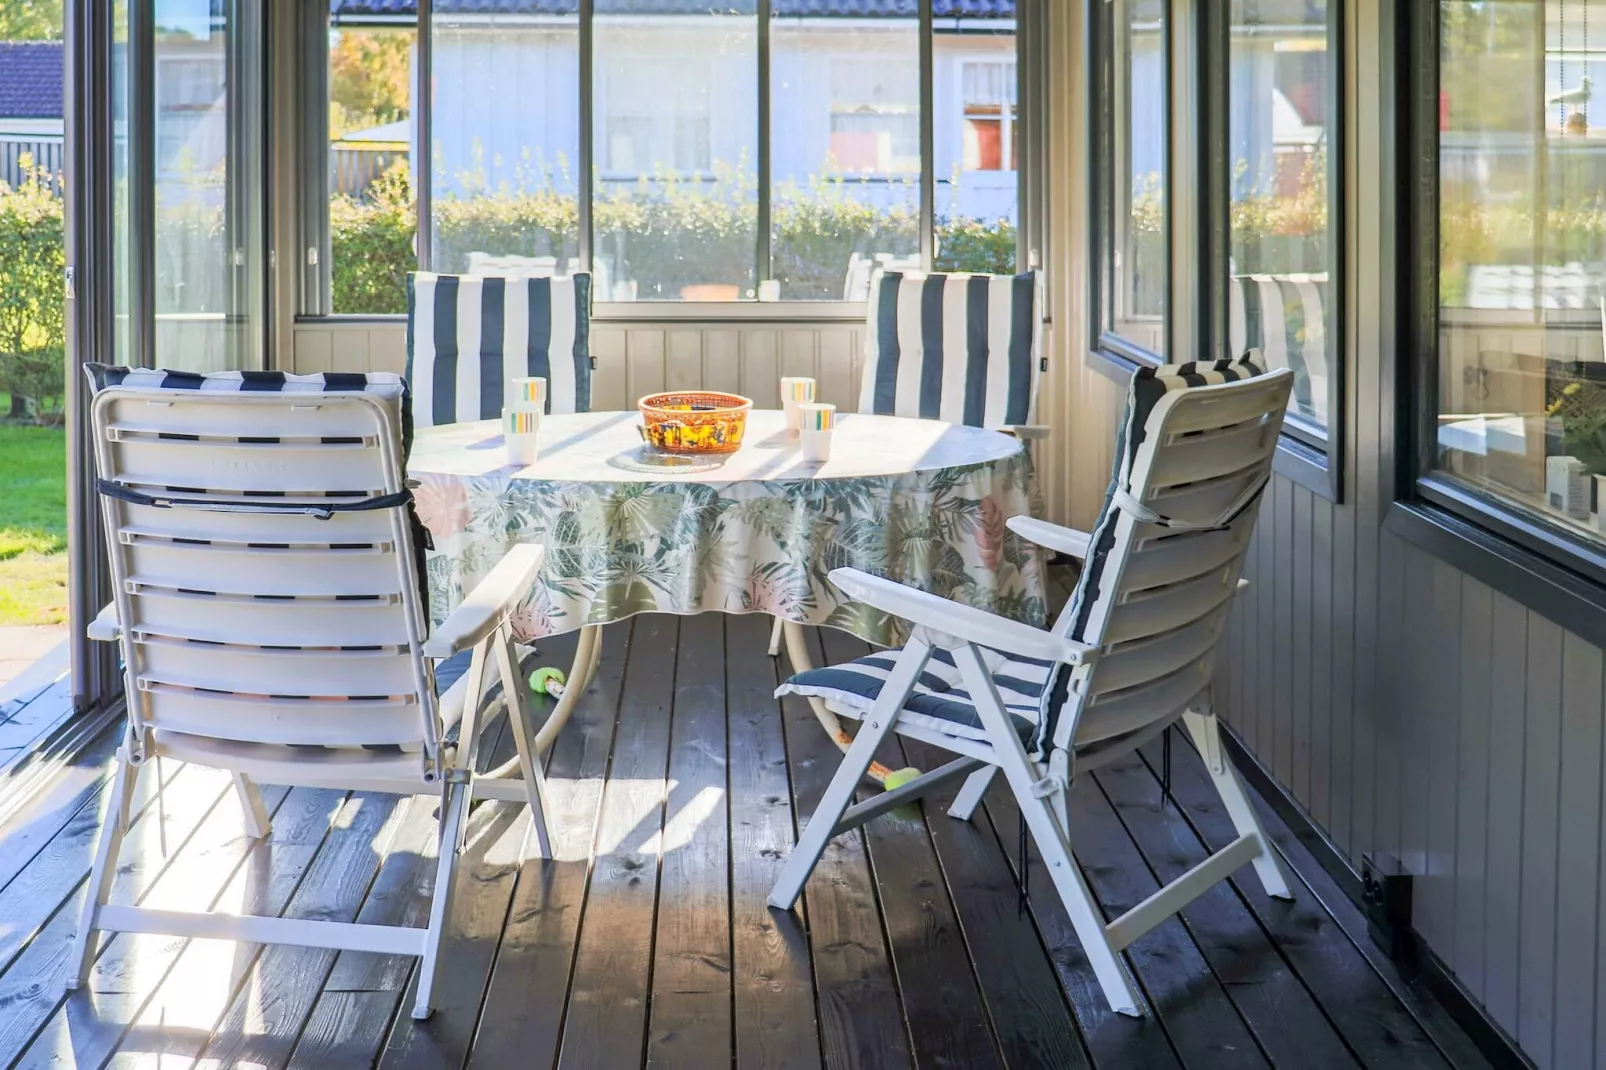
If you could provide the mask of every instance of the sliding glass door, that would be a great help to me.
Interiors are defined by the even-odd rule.
[[[153,197],[151,246],[135,250],[137,262],[150,272],[153,362],[159,367],[201,371],[263,367],[265,351],[266,252],[264,195],[266,182],[263,0],[152,0],[148,43],[149,113],[149,188]]]

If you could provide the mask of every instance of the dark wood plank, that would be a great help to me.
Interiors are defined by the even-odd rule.
[[[724,622],[721,614],[708,613],[681,619],[678,646],[659,900],[656,922],[646,1065],[656,1068],[703,1068],[729,1064],[732,1056],[732,1005],[729,826],[727,780]]]
[[[320,995],[294,1050],[289,1066],[290,1070],[328,1070],[332,1068],[357,1068],[370,1066],[391,1025],[400,991],[324,991]]]
[[[1064,994],[1031,918],[1020,910],[1018,889],[985,811],[979,808],[970,823],[951,818],[946,812],[959,788],[951,784],[924,800],[925,816],[1005,1064],[1012,1068],[1054,1067],[1069,1070],[1091,1066]],[[904,752],[923,769],[937,768],[944,760],[945,752],[906,739]]]
[[[807,883],[803,900],[818,1001],[821,1042],[826,1065],[831,1068],[909,1068],[910,1051],[861,832],[857,829],[833,838]],[[789,697],[781,700],[788,758],[793,772],[794,805],[800,829],[806,825],[843,756],[834,742],[827,737],[806,700]],[[791,673],[783,658],[783,673]]]
[[[0,1005],[7,1009],[0,1017],[0,1062],[8,1064],[26,1048],[37,1031],[49,1020],[65,997],[64,984],[79,912],[87,884],[80,875],[88,873],[90,846],[86,845],[78,884],[68,898],[51,903],[47,922],[35,932],[23,933],[27,945],[11,959],[0,979]],[[142,901],[229,787],[227,775],[207,770],[184,769],[166,785],[161,807],[147,804],[127,833],[112,892],[112,901],[126,904]],[[155,775],[141,778],[137,791],[154,797]]]
[[[413,976],[404,993],[378,1064],[387,1070],[415,1070],[462,1066],[468,1057],[499,942],[506,921],[529,823],[527,811],[523,805],[481,802],[470,815],[465,847],[459,862],[452,917],[442,938],[441,955],[446,966],[435,987],[433,1016],[421,1023],[410,1016],[417,984],[416,960],[408,963]],[[481,766],[499,763],[514,754],[510,734],[500,730],[482,751]],[[431,849],[419,881],[427,894],[433,897],[436,854]]]
[[[631,637],[629,622],[607,626],[597,676],[548,753],[549,829],[553,846],[553,859],[526,858],[521,866],[507,925],[497,955],[469,1065],[494,1069],[512,1065],[551,1066],[556,1062],[589,876],[596,821],[620,712],[620,702]],[[545,655],[549,664],[572,657],[572,643],[560,655],[555,640]]]
[[[1332,824],[1331,787],[1333,744],[1333,634],[1335,623],[1333,589],[1333,507],[1329,499],[1313,494],[1311,526],[1312,549],[1311,620],[1310,732],[1309,749],[1310,784],[1307,798],[1310,811],[1325,828]]]
[[[169,987],[173,974],[191,950],[191,942],[159,936],[119,933],[108,937],[86,987],[70,993],[16,1065],[45,1067],[64,1063],[99,1066],[109,1057],[152,1000]],[[226,797],[218,803],[145,900],[147,906],[186,911],[233,909],[228,892],[239,894],[251,876],[261,877],[251,864],[251,855],[259,845],[245,835],[243,812]],[[203,994],[192,991],[174,1028],[188,1031],[196,1004],[209,1001],[224,1006],[227,996],[217,996],[215,984]],[[290,791],[281,787],[263,788],[264,803],[276,818],[284,809]],[[290,809],[304,809],[305,800],[297,797]],[[328,805],[318,811],[327,828]],[[160,1048],[160,1036],[146,1038]]]
[[[273,945],[262,949],[252,973],[201,1055],[220,1066],[246,1065],[275,1069],[287,1065],[339,952],[327,949]],[[333,829],[305,871],[305,876],[284,912],[286,917],[336,922],[353,922],[379,866],[385,846],[402,816],[402,800],[394,796],[353,795],[340,807]],[[424,796],[405,800],[406,806],[428,806],[432,800]]]
[[[1365,921],[1351,911],[1345,915],[1359,931],[1342,923],[1331,910],[1334,894],[1349,904],[1316,861],[1306,854],[1295,868],[1308,883],[1296,885],[1292,903],[1270,899],[1248,869],[1232,880],[1234,888],[1361,1062],[1369,1067],[1443,1070],[1447,1062],[1423,1026],[1381,972],[1382,954],[1356,942],[1365,939]],[[1237,836],[1195,750],[1179,742],[1173,745],[1173,793],[1182,813],[1205,847],[1215,851]],[[1300,847],[1297,838],[1265,808],[1256,807],[1266,831],[1286,857]],[[1142,753],[1153,776],[1160,761],[1157,745],[1151,744]]]
[[[1229,884],[1221,882],[1182,911],[1183,923],[1242,1018],[1274,1065],[1310,1068],[1356,1067],[1357,1061],[1309,993]],[[1160,783],[1137,756],[1128,756],[1098,771],[1095,778],[1159,881],[1171,882],[1204,859],[1208,853],[1172,805],[1160,806]]]
[[[1312,659],[1312,542],[1311,521],[1313,492],[1304,487],[1294,485],[1291,546],[1293,574],[1291,587],[1292,621],[1291,647],[1290,742],[1291,758],[1287,783],[1296,797],[1310,804],[1311,792],[1312,693],[1311,689]]]
[[[562,1068],[632,1066],[643,1058],[650,986],[651,953],[659,874],[658,844],[663,822],[665,776],[668,765],[678,620],[668,616],[648,615],[635,617],[615,745],[599,817],[591,882],[582,923],[558,1065]]]
[[[32,864],[39,853],[59,843],[65,828],[87,808],[92,812],[91,825],[98,816],[98,801],[109,785],[115,752],[122,739],[122,725],[116,724],[90,743],[80,755],[0,828],[0,907],[8,902],[7,888],[21,871]]]
[[[767,635],[748,618],[728,617],[725,623],[726,671],[729,747],[733,1004],[736,1065],[742,1070],[817,1070],[822,1064],[808,937],[797,914],[770,910],[766,901],[796,834],[780,708],[773,694],[776,683],[776,662],[767,655]]]
[[[1073,1010],[1095,1066],[1112,1070],[1139,1067],[1167,1070],[1183,1066],[1164,1025],[1153,1013],[1136,1019],[1111,1011],[1036,845],[1028,838],[1026,879],[1029,909],[1067,999]],[[1007,786],[995,781],[987,796],[984,808],[1017,883],[1021,878],[1018,845],[1019,810]],[[1076,848],[1099,830],[1075,824]],[[1078,862],[1086,873],[1087,863],[1078,856]]]
[[[980,1068],[1003,1065],[921,808],[913,806],[886,813],[863,826],[868,852],[917,1066],[958,1066]],[[843,632],[821,628],[824,664],[838,664],[869,653],[867,644]],[[899,737],[889,735],[878,757],[893,769],[908,766]],[[879,796],[880,788],[866,785],[859,793],[860,802]]]

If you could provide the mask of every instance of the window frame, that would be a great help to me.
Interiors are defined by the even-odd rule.
[[[333,313],[328,213],[327,63],[330,16],[326,2],[300,6],[298,52],[307,69],[320,71],[298,95],[296,127],[300,163],[296,179],[300,277],[296,289],[295,322],[393,322],[406,319],[400,314]],[[1033,139],[1041,135],[1041,102],[1028,99],[1026,89],[1041,85],[1045,54],[1028,40],[1033,28],[1042,26],[1044,0],[1016,0],[1014,65],[1017,97],[1012,129],[1020,166],[1016,168],[1016,271],[1041,270],[1043,208],[1028,201],[1047,185],[1026,171],[1046,157]],[[788,300],[594,302],[594,322],[862,322],[867,302]],[[594,0],[577,0],[579,28],[578,103],[580,139],[578,163],[579,260],[589,271],[594,247],[592,194],[598,135],[595,128]],[[771,69],[772,0],[757,0],[755,7],[758,92],[757,160],[758,206],[755,265],[758,279],[770,278],[772,256]],[[932,270],[935,254],[935,81],[933,0],[918,0],[920,105],[920,255],[924,270]],[[431,86],[432,0],[417,0],[417,17],[393,16],[349,20],[352,25],[413,26],[417,32],[415,81]],[[429,264],[433,242],[429,167],[412,177],[418,206],[417,245],[420,269]],[[419,100],[415,135],[425,144],[431,143],[432,95]]]
[[[1392,500],[1383,525],[1395,534],[1448,560],[1484,582],[1595,641],[1606,642],[1606,540],[1600,543],[1438,471],[1436,452],[1439,399],[1439,149],[1440,27],[1438,0],[1410,0],[1395,43],[1395,84],[1401,120],[1393,153],[1398,197],[1395,262],[1410,266],[1395,288],[1398,354],[1394,367],[1384,366],[1385,410],[1393,408],[1397,430]]]
[[[1182,356],[1176,352],[1178,314],[1192,318],[1203,352],[1220,357],[1227,353],[1227,264],[1230,248],[1230,12],[1228,5],[1169,0],[1166,9],[1167,174],[1167,257],[1174,267],[1167,279],[1166,352],[1163,358],[1107,325],[1104,288],[1114,222],[1113,187],[1100,161],[1112,161],[1117,116],[1109,106],[1092,111],[1088,245],[1097,268],[1089,273],[1093,365],[1122,380],[1139,367],[1157,367]],[[1274,471],[1339,505],[1344,497],[1343,461],[1347,436],[1347,297],[1345,249],[1347,232],[1345,65],[1346,0],[1328,0],[1327,55],[1329,144],[1327,161],[1329,318],[1324,325],[1330,367],[1326,434],[1295,419],[1285,422],[1274,463]],[[1088,34],[1093,57],[1088,66],[1088,100],[1114,100],[1113,4],[1090,4]],[[1192,93],[1186,94],[1187,107],[1179,107],[1178,89],[1191,79],[1177,77],[1179,55],[1192,60]],[[1196,293],[1194,308],[1179,311],[1175,298],[1181,293]]]

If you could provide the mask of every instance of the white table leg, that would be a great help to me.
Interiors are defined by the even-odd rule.
[[[544,753],[567,722],[574,708],[594,677],[601,650],[601,626],[585,626],[580,630],[574,659],[567,677],[567,684],[553,711],[534,738],[534,749],[538,755]],[[521,771],[518,758],[514,758],[485,773],[484,777],[505,779],[520,777]],[[516,716],[517,705],[508,699],[503,700],[507,703],[509,716]],[[519,673],[516,686],[528,686]]]
[[[789,658],[794,672],[805,672],[814,668],[808,649],[802,624],[777,618],[785,638]],[[846,732],[836,714],[829,710],[821,699],[810,696],[808,700],[822,727],[843,752],[847,753],[853,742],[853,737]],[[893,771],[878,761],[871,761],[867,774],[876,781],[882,784]]]

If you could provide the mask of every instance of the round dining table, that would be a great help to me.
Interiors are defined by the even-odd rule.
[[[662,454],[644,444],[636,412],[597,412],[543,417],[535,463],[510,465],[499,420],[420,428],[407,465],[417,513],[434,540],[427,559],[430,613],[438,624],[516,543],[540,543],[547,548],[540,580],[511,619],[515,638],[526,643],[577,629],[581,632],[567,686],[536,740],[543,748],[556,736],[597,667],[601,626],[642,612],[770,614],[781,622],[795,669],[810,665],[802,625],[835,626],[882,647],[907,638],[903,622],[842,598],[827,578],[833,568],[851,566],[1040,627],[1045,617],[1045,575],[1038,550],[1006,529],[1007,517],[1036,511],[1030,458],[1022,442],[1004,433],[931,420],[839,413],[826,462],[806,461],[780,410],[753,410],[740,449],[724,455]],[[816,700],[815,713],[841,746],[851,741],[832,713]]]

